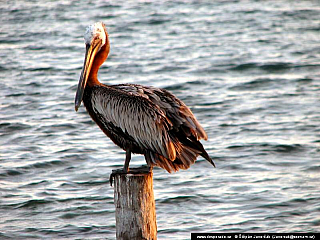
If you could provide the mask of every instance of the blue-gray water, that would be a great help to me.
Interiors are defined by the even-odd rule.
[[[85,49],[83,38],[86,26],[97,21],[104,21],[107,26],[111,42],[110,57],[99,72],[99,79],[106,84],[135,83],[165,88],[171,91],[190,107],[207,132],[210,140],[203,144],[217,165],[216,170],[201,158],[188,170],[170,174],[161,169],[154,169],[154,185],[159,239],[190,239],[190,232],[299,232],[320,231],[320,47],[320,1],[108,1],[2,1],[0,5],[0,185],[0,239],[115,239],[115,226],[113,192],[108,180],[111,170],[123,166],[125,153],[113,144],[90,119],[83,106],[77,114],[74,110],[74,97],[83,62]],[[144,163],[143,156],[134,155],[131,165],[136,166]]]

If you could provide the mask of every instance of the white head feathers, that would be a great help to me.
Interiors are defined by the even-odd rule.
[[[84,35],[84,39],[86,44],[91,44],[91,41],[96,37],[97,37],[102,40],[102,47],[106,42],[106,35],[104,25],[102,22],[96,22],[95,24],[88,26]]]

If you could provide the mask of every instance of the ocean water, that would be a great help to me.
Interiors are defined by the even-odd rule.
[[[157,211],[158,239],[190,239],[190,232],[320,232],[320,1],[231,1],[73,1],[69,0],[49,1],[25,1],[18,0],[0,2],[0,239],[115,239],[115,211],[113,203],[113,189],[109,184],[109,175],[113,169],[123,166],[125,154],[106,137],[92,121],[82,105],[78,113],[74,112],[74,97],[83,62],[85,49],[83,38],[86,26],[102,20],[107,26],[111,43],[110,56],[99,72],[100,81],[107,84],[134,83],[154,86],[168,89],[188,105],[207,132],[209,139],[204,145],[218,167],[213,168],[201,157],[190,169],[172,174],[158,168],[154,170],[154,191]],[[134,155],[130,166],[139,166],[145,162],[142,156]]]

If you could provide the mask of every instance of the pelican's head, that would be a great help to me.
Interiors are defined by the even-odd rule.
[[[101,46],[103,46],[106,42],[106,37],[107,33],[105,25],[103,22],[98,22],[94,24],[89,26],[88,26],[84,35],[85,44],[87,45],[91,45],[95,43],[93,42],[101,41]]]
[[[84,37],[85,42],[86,46],[86,51],[84,63],[79,82],[75,100],[75,110],[77,111],[81,104],[84,92],[87,82],[90,73],[96,77],[97,72],[100,66],[106,59],[108,55],[110,46],[108,39],[108,34],[104,23],[98,22],[94,24],[87,27]]]

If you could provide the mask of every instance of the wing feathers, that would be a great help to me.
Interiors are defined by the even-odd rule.
[[[125,94],[121,94],[121,92],[113,91],[107,93],[101,90],[99,93],[95,94],[92,98],[93,111],[103,116],[106,122],[110,122],[117,127],[118,127],[125,133],[129,135],[141,146],[146,149],[149,149],[162,155],[166,158],[170,159],[174,158],[174,151],[169,143],[168,132],[172,125],[161,109],[151,102],[137,97],[137,96]]]

